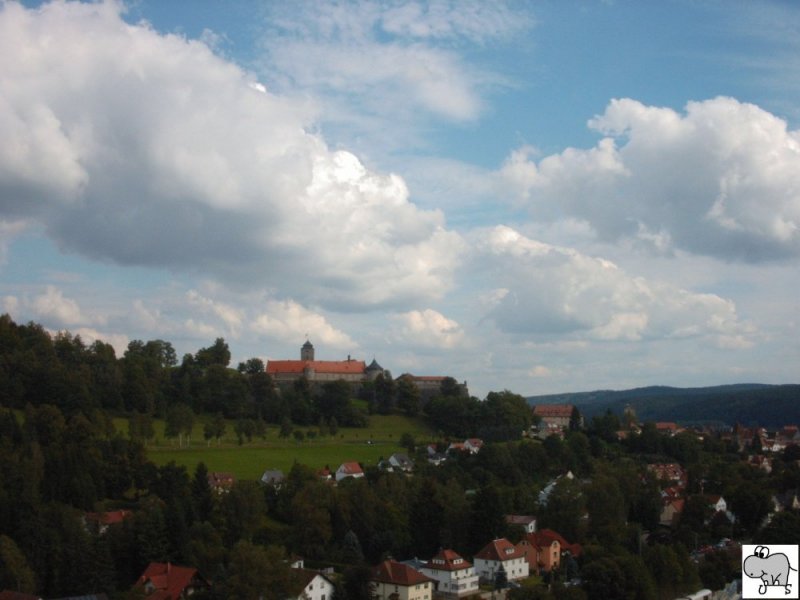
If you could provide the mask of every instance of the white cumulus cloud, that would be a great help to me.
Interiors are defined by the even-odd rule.
[[[709,100],[688,103],[683,114],[669,108],[651,107],[631,99],[612,100],[605,112],[589,121],[590,127],[606,136],[592,150],[571,149],[537,160],[526,147],[512,153],[500,172],[513,196],[529,207],[535,218],[558,219],[568,216],[587,221],[602,240],[615,240],[627,237],[651,244],[654,249],[663,253],[671,247],[721,258],[755,261],[800,256],[800,132],[788,129],[785,121],[757,106],[723,96]]]
[[[413,346],[446,349],[451,349],[461,346],[465,339],[465,334],[459,323],[446,317],[438,311],[431,309],[415,310],[395,316],[396,321],[401,325],[396,335],[396,339]]]
[[[61,248],[114,263],[186,270],[251,288],[278,289],[287,297],[302,295],[319,304],[344,308],[401,305],[412,300],[439,297],[451,284],[451,273],[457,261],[460,237],[446,229],[442,213],[419,209],[409,201],[407,188],[399,177],[371,172],[349,152],[328,150],[304,104],[271,93],[238,67],[214,55],[205,44],[174,35],[161,35],[145,24],[130,25],[121,18],[119,3],[58,3],[31,10],[12,2],[0,6],[0,219],[24,218],[42,226]]]
[[[722,345],[722,340],[738,339],[742,341],[752,338],[753,327],[739,319],[733,303],[716,295],[696,293],[657,280],[629,275],[610,261],[585,255],[573,249],[558,247],[528,238],[510,227],[499,226],[476,234],[474,241],[474,262],[480,283],[495,288],[486,314],[503,332],[536,338],[551,335],[572,335],[591,340],[633,341],[688,337],[708,338],[714,344]]]

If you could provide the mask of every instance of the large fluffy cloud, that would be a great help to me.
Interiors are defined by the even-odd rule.
[[[442,213],[420,210],[408,201],[408,191],[399,177],[370,172],[349,152],[329,150],[320,136],[312,133],[312,115],[302,106],[268,92],[240,68],[215,56],[204,44],[172,35],[160,35],[145,24],[125,24],[118,3],[85,4],[56,2],[31,11],[11,2],[0,6],[0,216],[41,222],[61,247],[95,258],[129,264],[189,269],[241,285],[277,289],[286,296],[301,295],[315,303],[343,308],[401,305],[413,299],[438,297],[448,288],[461,243],[459,236],[446,230]]]
[[[554,219],[570,216],[587,220],[602,239],[637,238],[663,251],[674,247],[722,258],[755,261],[800,255],[800,132],[787,130],[786,122],[761,108],[729,98],[721,97],[706,101],[688,103],[684,115],[668,108],[651,107],[630,99],[613,100],[604,113],[588,122],[592,128],[607,136],[591,150],[571,149],[536,161],[526,149],[514,152],[502,169],[502,175],[536,217]]]
[[[533,339],[551,336],[576,336],[580,339],[623,341],[690,337],[707,338],[717,345],[725,347],[745,346],[751,343],[752,328],[738,318],[733,303],[716,295],[697,293],[654,280],[631,276],[609,261],[585,255],[572,249],[557,247],[530,239],[510,227],[499,226],[475,235],[474,264],[482,284],[495,287],[495,293],[487,298],[487,315],[501,331]]]

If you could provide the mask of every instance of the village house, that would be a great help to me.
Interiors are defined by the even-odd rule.
[[[210,585],[199,573],[195,568],[173,565],[169,563],[160,563],[152,562],[148,566],[135,585],[144,588],[145,600],[185,600],[196,593],[210,589]]]
[[[292,578],[290,586],[290,596],[285,600],[332,600],[334,591],[334,585],[326,576],[319,572],[300,567],[292,569]]]
[[[676,527],[684,508],[685,502],[684,498],[669,498],[664,501],[662,507],[659,520],[660,525],[667,527]]]
[[[360,478],[364,477],[364,473],[358,462],[346,462],[339,466],[335,474],[335,481],[339,482],[348,477],[355,478]]]
[[[373,599],[378,600],[433,600],[434,583],[431,578],[411,567],[391,559],[384,561],[374,568],[370,579],[373,585]]]
[[[580,557],[582,553],[582,546],[576,543],[571,544],[555,530],[545,528],[534,533],[527,534],[516,546],[524,551],[531,573],[544,573],[558,568],[561,563],[563,557],[569,555],[576,558]]]
[[[561,551],[561,546],[558,540],[549,536],[543,536],[532,533],[525,536],[516,546],[524,553],[525,559],[529,566],[529,573],[540,573],[549,572],[560,565]]]
[[[207,476],[209,485],[214,492],[221,494],[229,492],[235,483],[235,477],[232,473],[218,472],[209,472]]]
[[[89,512],[84,515],[84,525],[87,530],[96,532],[101,535],[105,534],[110,526],[120,524],[125,520],[129,518],[134,514],[129,510],[116,510],[118,511],[96,512]]]
[[[534,418],[540,419],[540,428],[543,426],[552,426],[561,430],[569,428],[573,412],[576,408],[570,404],[542,404],[534,406],[533,411]]]
[[[409,473],[413,471],[414,465],[413,461],[405,453],[395,453],[386,460],[384,460],[379,463],[379,467],[389,472],[402,472]]]
[[[678,463],[656,463],[647,465],[647,470],[655,476],[658,481],[675,485],[682,489],[686,487],[688,479],[686,472]]]
[[[475,572],[472,564],[464,559],[455,550],[441,550],[432,558],[420,568],[421,572],[435,581],[435,592],[444,598],[457,598],[477,593],[479,586],[479,577]]]
[[[529,566],[522,549],[516,547],[503,537],[492,541],[479,551],[474,557],[474,565],[475,569],[482,581],[493,582],[498,572],[502,568],[505,572],[506,578],[510,581],[526,578],[529,574]]]
[[[265,470],[260,479],[262,483],[276,487],[280,487],[284,480],[285,476],[282,470],[272,469]]]
[[[536,517],[529,515],[505,515],[504,519],[507,524],[511,526],[518,526],[522,528],[526,534],[529,533],[534,533],[536,530]]]
[[[447,453],[454,452],[466,452],[470,454],[476,454],[480,451],[484,444],[483,440],[476,438],[470,438],[462,442],[454,442],[450,443],[447,449]]]

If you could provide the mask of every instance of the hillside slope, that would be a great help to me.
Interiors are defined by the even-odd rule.
[[[731,425],[737,422],[748,425],[758,425],[771,428],[800,423],[800,385],[737,384],[699,388],[677,388],[665,386],[654,386],[621,391],[601,390],[589,392],[556,394],[527,397],[530,404],[568,403],[577,406],[587,419],[610,410],[617,414],[621,414],[626,405],[631,405],[641,421],[672,421],[684,423],[701,422],[719,422]]]

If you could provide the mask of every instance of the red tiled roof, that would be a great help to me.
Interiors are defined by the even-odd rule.
[[[266,372],[269,374],[302,374],[306,368],[312,369],[317,373],[346,374],[363,374],[366,368],[365,362],[360,360],[332,361],[281,360],[268,360]]]
[[[403,564],[391,559],[389,559],[379,564],[373,571],[372,580],[378,582],[406,586],[411,586],[431,581],[433,580],[409,566]]]
[[[674,431],[678,429],[678,425],[673,422],[655,422],[655,426],[657,430],[663,430]]]
[[[360,466],[358,462],[346,462],[341,465],[338,470],[339,472],[352,475],[355,474],[363,474],[363,471]]]
[[[504,561],[523,557],[525,552],[521,549],[516,547],[505,538],[502,538],[491,541],[473,557],[487,560]]]
[[[425,565],[426,568],[449,571],[456,571],[471,568],[472,564],[462,558],[459,554],[454,551],[449,549],[440,550],[438,554],[431,558]],[[456,563],[457,560],[461,562]]]
[[[545,404],[543,405],[537,405],[534,407],[533,414],[542,417],[571,417],[573,409],[573,405],[567,404]]]
[[[151,594],[147,596],[147,600],[178,600],[186,588],[191,584],[193,579],[198,576],[198,572],[195,568],[179,566],[168,563],[161,563],[151,562],[137,582],[137,585],[144,586],[149,581],[155,589]]]
[[[111,511],[100,513],[90,512],[86,514],[86,518],[91,521],[104,525],[111,525],[120,523],[133,514],[132,511],[126,510],[119,510],[117,511]]]
[[[579,544],[571,544],[562,536],[557,532],[553,530],[545,528],[534,533],[527,534],[526,538],[531,544],[543,547],[552,545],[553,541],[558,541],[562,551],[569,551],[573,556],[578,557],[582,552],[582,546]]]

